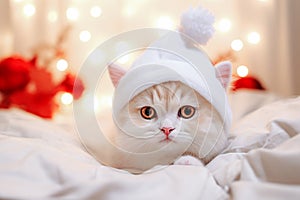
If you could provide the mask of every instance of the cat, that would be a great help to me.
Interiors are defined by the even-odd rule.
[[[177,165],[203,165],[207,163],[222,151],[227,146],[227,135],[222,127],[223,121],[219,114],[213,106],[195,90],[181,82],[177,81],[168,81],[150,87],[134,96],[121,110],[116,117],[118,131],[111,135],[110,139],[113,144],[124,151],[133,154],[149,154],[153,152],[157,152],[151,161],[147,160],[141,161],[149,163],[137,163],[143,171],[157,164],[162,165],[174,164]],[[223,86],[227,87],[231,72],[228,67],[228,63],[225,63],[225,69],[223,64],[217,65],[217,77]],[[121,78],[125,75],[126,71],[112,64],[109,68],[109,73],[113,83],[116,87]],[[114,165],[118,168],[126,167],[130,168],[124,157],[119,156],[120,162]],[[134,160],[131,165],[135,165]]]

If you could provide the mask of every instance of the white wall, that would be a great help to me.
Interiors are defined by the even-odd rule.
[[[99,0],[95,1],[89,0],[42,0],[10,0],[11,5],[9,10],[9,0],[0,0],[0,31],[1,35],[0,46],[0,57],[13,51],[29,56],[34,46],[43,43],[53,43],[63,27],[69,24],[72,28],[66,44],[68,57],[71,67],[75,70],[79,69],[82,63],[88,55],[90,51],[107,39],[121,32],[144,27],[153,27],[159,16],[168,15],[173,19],[175,24],[178,23],[180,14],[188,8],[200,4],[211,10],[216,16],[217,21],[224,17],[232,19],[232,29],[227,33],[217,32],[206,48],[209,55],[213,58],[229,50],[232,39],[241,38],[244,42],[248,32],[255,30],[261,34],[261,42],[256,45],[245,44],[244,49],[236,54],[235,67],[241,64],[247,65],[250,70],[250,74],[258,77],[266,88],[273,92],[284,95],[300,94],[300,68],[300,59],[298,55],[300,51],[299,39],[300,31],[299,23],[300,19],[300,0],[199,0],[190,0],[186,1],[176,0]],[[80,13],[78,20],[69,22],[66,18],[65,12],[68,7],[77,7]],[[36,5],[36,15],[29,17],[24,17],[22,9],[27,2]],[[102,16],[96,19],[89,17],[89,9],[96,4],[102,8]],[[87,30],[91,32],[92,36],[91,40],[84,43],[77,38],[81,30]],[[58,12],[58,20],[54,22],[49,22],[46,17],[51,10]],[[133,12],[129,15],[125,13],[129,8]],[[14,37],[14,46],[11,38]]]
[[[288,37],[290,38],[289,42],[290,48],[290,52],[289,50],[291,63],[290,68],[291,73],[290,71],[291,78],[290,76],[292,87],[292,93],[295,94],[300,94],[300,1],[296,0],[290,0],[289,3],[287,10],[289,22],[288,20],[288,27],[291,27],[289,33]],[[284,53],[286,52],[281,52]],[[288,76],[287,79],[289,78]]]
[[[9,0],[1,0],[0,3],[0,46],[0,57],[3,57],[8,55],[12,53],[13,49],[12,26],[10,16],[10,9]]]

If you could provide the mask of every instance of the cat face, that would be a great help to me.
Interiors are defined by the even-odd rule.
[[[121,111],[117,117],[118,127],[121,130],[114,136],[113,140],[116,145],[127,151],[134,153],[147,153],[155,151],[159,151],[161,156],[179,156],[185,153],[191,154],[195,156],[204,158],[208,156],[216,144],[219,135],[224,133],[217,132],[217,126],[222,123],[220,118],[217,113],[208,101],[203,98],[191,88],[180,82],[166,82],[149,88],[135,96]],[[210,152],[206,152],[208,148]]]
[[[108,135],[110,142],[119,150],[110,156],[109,165],[114,167],[136,171],[144,171],[156,165],[164,165],[169,164],[179,157],[184,154],[188,154],[198,158],[205,163],[209,161],[224,149],[227,144],[227,135],[224,128],[224,119],[210,102],[193,89],[182,82],[176,81],[170,81],[154,85],[140,92],[130,99],[129,102],[117,110],[113,115],[116,131],[111,131]],[[228,86],[231,75],[231,64],[228,62],[222,62],[215,65],[215,73],[216,77],[224,88]],[[126,75],[127,71],[115,64],[111,64],[108,69],[113,84],[117,88],[122,77]],[[123,96],[118,97],[123,99]]]

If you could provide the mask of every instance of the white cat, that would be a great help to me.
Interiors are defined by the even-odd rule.
[[[231,75],[231,64],[227,62],[221,62],[214,67],[209,58],[200,46],[206,44],[214,32],[214,17],[209,11],[200,7],[190,9],[182,14],[178,31],[143,29],[141,35],[135,35],[142,40],[144,32],[162,36],[150,43],[149,47],[133,63],[128,72],[115,64],[109,65],[109,73],[115,88],[112,110],[116,130],[108,131],[106,137],[112,145],[101,155],[102,161],[107,165],[137,173],[143,172],[157,165],[181,164],[186,165],[200,165],[205,164],[224,149],[227,143],[227,135],[231,122],[231,112],[224,88],[228,86]]]
[[[113,155],[116,160],[111,163],[114,167],[119,168],[126,169],[132,172],[137,172],[146,170],[156,165],[166,165],[171,163],[185,165],[200,165],[205,164],[223,150],[227,144],[227,134],[222,127],[224,123],[219,114],[213,106],[195,90],[181,82],[177,81],[169,81],[156,85],[152,86],[134,96],[121,110],[119,114],[115,116],[118,129],[110,138],[111,142],[117,147],[127,153],[120,155]],[[228,61],[216,65],[216,74],[218,79],[225,88],[227,87],[231,76],[231,65]],[[115,65],[111,65],[109,69],[110,77],[116,87],[120,80],[126,73],[123,69]],[[137,154],[140,158],[132,158]],[[142,159],[144,155],[145,159]]]

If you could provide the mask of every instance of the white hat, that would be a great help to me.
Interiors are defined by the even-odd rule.
[[[113,113],[115,117],[123,107],[135,96],[144,90],[154,85],[169,81],[179,81],[191,87],[213,105],[223,119],[225,132],[228,132],[231,122],[231,113],[229,104],[227,98],[225,89],[228,85],[231,75],[231,66],[230,62],[223,62],[218,64],[214,67],[209,58],[199,46],[199,44],[206,44],[208,40],[214,32],[213,24],[214,18],[208,11],[200,7],[189,10],[182,15],[181,20],[181,25],[178,31],[171,31],[148,47],[143,54],[135,61],[130,69],[126,72],[114,64],[110,65],[110,74],[113,82],[116,87],[113,105]]]

